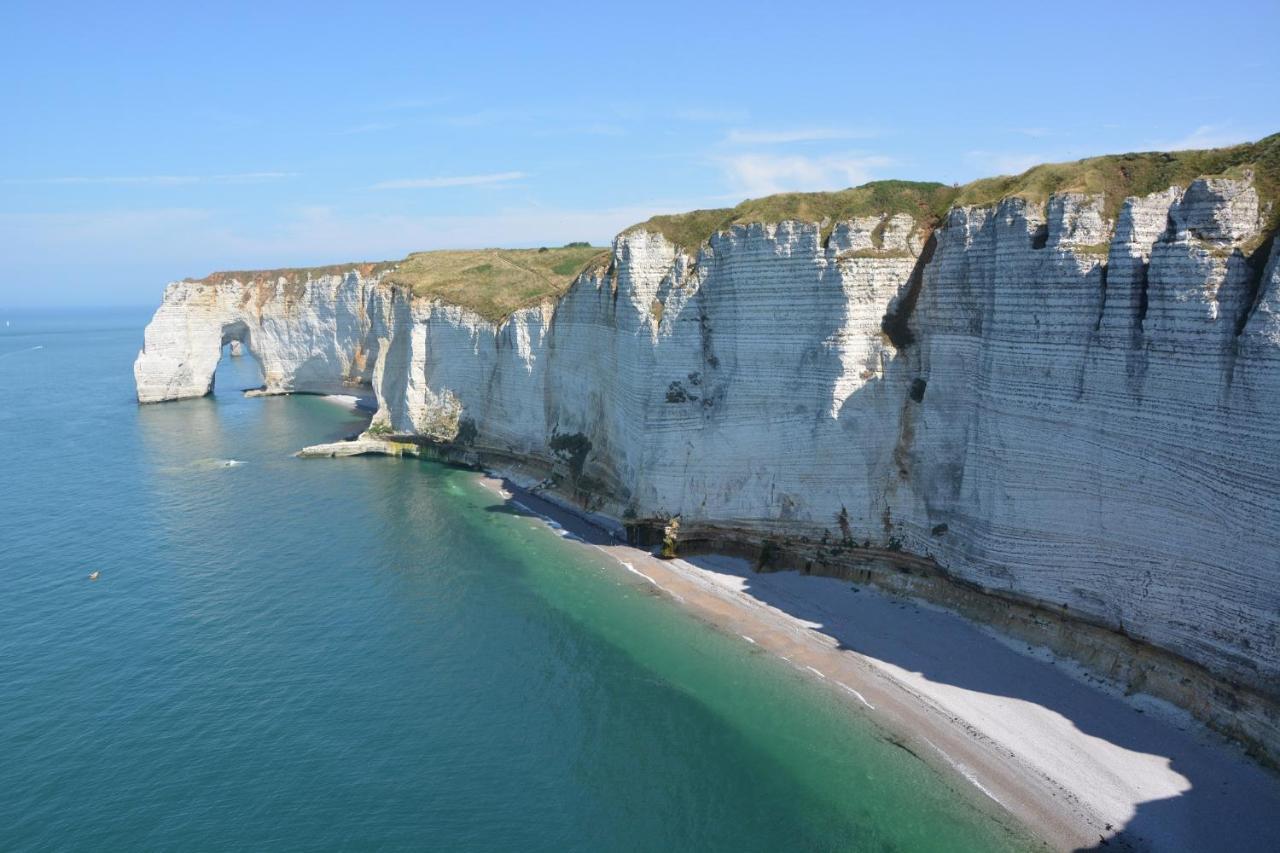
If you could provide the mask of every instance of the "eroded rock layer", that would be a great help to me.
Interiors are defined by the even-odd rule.
[[[1274,702],[1280,692],[1280,263],[1262,231],[1265,214],[1250,178],[1203,180],[1126,202],[1111,222],[1100,197],[1056,194],[1043,206],[1012,198],[992,207],[956,207],[931,234],[906,214],[842,221],[826,232],[816,223],[739,224],[717,233],[693,255],[643,228],[617,237],[610,267],[582,275],[561,300],[517,312],[497,326],[462,308],[418,298],[357,271],[306,280],[170,284],[134,369],[143,402],[206,394],[223,344],[238,339],[260,360],[269,392],[371,389],[379,404],[371,431],[424,437],[479,459],[508,460],[545,468],[563,493],[622,519],[681,517],[682,529],[707,528],[928,556],[953,578],[1149,642]]]

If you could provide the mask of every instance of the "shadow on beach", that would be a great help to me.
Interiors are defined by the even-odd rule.
[[[1272,851],[1280,838],[1280,780],[1197,723],[1153,713],[1079,680],[1060,665],[1017,651],[954,613],[833,578],[800,575],[794,571],[757,573],[742,559],[694,556],[686,561],[708,571],[740,578],[743,592],[833,639],[838,647],[921,675],[930,681],[977,693],[1030,703],[1064,717],[1077,731],[1127,751],[1166,759],[1170,770],[1184,778],[1190,787],[1179,795],[1142,801],[1128,820],[1106,827],[1095,845],[1080,850]],[[488,509],[494,512],[525,514],[525,509],[553,519],[590,545],[620,545],[621,539],[552,502],[504,481],[504,489],[516,496]]]
[[[1152,714],[1079,680],[1062,667],[1015,650],[956,614],[910,601],[829,578],[805,577],[795,572],[756,574],[748,568],[728,569],[718,560],[712,570],[742,575],[747,594],[795,618],[818,624],[813,630],[834,638],[841,648],[923,675],[930,681],[1034,704],[1062,716],[1081,732],[1129,751],[1167,758],[1169,768],[1186,779],[1190,787],[1178,796],[1141,802],[1130,820],[1115,825],[1088,850],[1274,851],[1280,837],[1280,781],[1230,745],[1188,718],[1183,729],[1171,719]],[[826,594],[798,595],[791,586],[827,584]]]

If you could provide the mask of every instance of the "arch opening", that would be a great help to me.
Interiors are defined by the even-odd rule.
[[[213,392],[219,381],[227,387],[242,391],[264,387],[264,375],[261,363],[253,351],[250,329],[243,321],[236,321],[222,326],[219,358],[210,382],[210,392]]]

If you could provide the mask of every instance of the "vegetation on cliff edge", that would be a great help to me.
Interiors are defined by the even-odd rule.
[[[909,213],[925,231],[934,228],[953,205],[979,206],[995,204],[1008,197],[1019,197],[1041,204],[1053,193],[1072,192],[1104,195],[1105,214],[1113,219],[1126,197],[1147,195],[1175,185],[1185,187],[1198,177],[1221,176],[1237,177],[1251,169],[1264,206],[1270,203],[1268,231],[1280,223],[1280,134],[1276,134],[1255,142],[1220,149],[1133,153],[1095,157],[1072,162],[1038,165],[1019,175],[980,179],[961,186],[892,180],[874,182],[835,192],[789,193],[744,201],[735,207],[656,216],[629,229],[657,232],[686,249],[696,249],[714,234],[733,225],[790,220],[822,223],[824,238],[836,222],[860,216]]]
[[[573,243],[561,248],[519,249],[444,250],[415,253],[398,262],[360,263],[255,271],[217,272],[199,281],[214,284],[232,280],[256,284],[283,281],[295,286],[326,275],[340,275],[357,269],[363,277],[386,273],[384,281],[410,289],[416,296],[439,299],[443,302],[467,308],[495,323],[516,311],[561,295],[587,266],[606,264],[610,250],[585,243]]]
[[[1076,192],[1104,195],[1106,215],[1114,219],[1125,197],[1146,195],[1176,185],[1184,187],[1198,177],[1221,176],[1239,177],[1251,170],[1268,218],[1265,231],[1273,233],[1280,224],[1280,133],[1252,143],[1217,149],[1119,154],[1036,166],[1019,175],[980,179],[959,187],[939,183],[885,180],[833,192],[786,193],[745,201],[735,207],[656,216],[627,230],[654,231],[687,250],[695,250],[714,234],[737,224],[793,220],[821,223],[824,240],[836,223],[856,217],[909,213],[924,232],[936,226],[953,205],[990,205],[1013,196],[1042,204],[1053,193]],[[365,277],[386,272],[386,281],[411,289],[415,295],[465,307],[496,323],[515,311],[562,295],[583,270],[607,266],[610,250],[572,242],[564,247],[520,250],[494,249],[413,253],[402,261],[341,264],[320,267],[214,273],[200,281],[213,284],[232,279],[252,283],[284,281],[295,286],[313,278],[357,270]],[[879,257],[878,250],[864,250],[863,255]]]

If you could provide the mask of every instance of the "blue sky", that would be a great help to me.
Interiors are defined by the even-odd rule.
[[[654,213],[723,205],[775,191],[837,188],[885,177],[955,181],[1022,170],[1033,163],[1121,151],[1215,146],[1280,131],[1280,2],[1261,2],[1009,4],[799,4],[325,3],[69,4],[8,1],[1,12],[0,257],[0,306],[156,303],[166,280],[218,270],[394,258],[418,249],[600,242]]]

